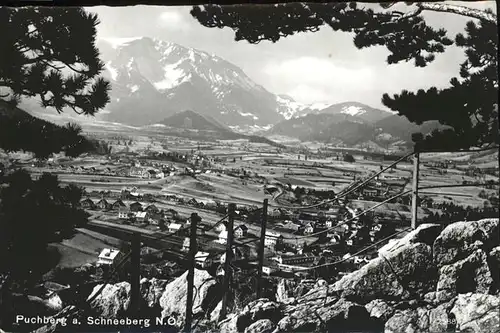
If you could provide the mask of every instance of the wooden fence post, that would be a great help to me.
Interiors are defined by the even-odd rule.
[[[228,213],[227,234],[227,238],[226,255],[224,265],[224,271],[223,286],[224,295],[222,301],[222,305],[219,317],[219,322],[225,319],[227,312],[228,300],[230,293],[231,261],[233,253],[232,245],[233,245],[234,222],[235,212],[235,203],[228,204]]]
[[[262,213],[261,231],[260,242],[258,252],[258,257],[259,263],[258,261],[257,284],[257,299],[262,297],[263,286],[262,273],[264,257],[265,241],[266,228],[268,211],[268,199],[264,199]]]
[[[414,163],[413,173],[412,196],[412,211],[411,226],[413,230],[417,228],[418,226],[418,220],[417,222],[418,214],[418,194],[419,172],[419,168],[420,156],[419,152],[414,153],[414,157],[413,161]]]
[[[185,323],[184,328],[184,332],[191,332],[192,316],[193,301],[194,287],[194,277],[195,267],[196,263],[195,258],[197,251],[197,243],[196,239],[197,233],[197,223],[202,220],[197,213],[192,213],[190,221],[190,244],[188,257],[188,261],[189,269],[187,277],[187,289],[186,310]]]
[[[131,252],[132,250],[131,259],[131,264],[132,268],[131,277],[131,294],[130,305],[131,313],[137,314],[139,311],[141,295],[140,294],[140,271],[141,241],[141,237],[140,233],[134,233],[132,237]]]

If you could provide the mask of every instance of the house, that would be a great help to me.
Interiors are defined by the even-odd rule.
[[[334,244],[340,244],[341,240],[341,236],[339,234],[335,233],[334,234],[330,234],[328,235],[330,239],[330,242]]]
[[[265,243],[265,246],[269,247],[273,247],[278,244],[283,242],[283,236],[280,234],[270,231],[266,231],[264,243]]]
[[[277,255],[276,260],[279,264],[292,265],[297,265],[310,263],[314,262],[317,258],[313,255],[309,254],[301,254],[303,255],[282,256],[278,256]]]
[[[222,222],[221,222],[215,226],[215,230],[220,233],[220,232],[225,231],[226,231],[226,225]]]
[[[155,170],[151,169],[149,170],[147,170],[147,172],[145,174],[147,178],[152,179],[157,178],[156,174],[157,174]]]
[[[218,243],[222,244],[226,244],[227,242],[228,233],[227,230],[224,230],[220,232],[218,238]]]
[[[107,209],[111,206],[110,205],[105,199],[101,199],[97,204],[97,207],[102,210]]]
[[[95,203],[89,198],[88,198],[81,201],[81,207],[85,209],[95,209]]]
[[[329,219],[325,221],[325,227],[328,228],[332,228],[333,226],[333,221],[330,219]]]
[[[201,268],[206,268],[211,265],[212,260],[208,257],[211,255],[207,252],[204,252],[200,251],[196,253],[195,257],[195,261],[197,265],[201,266]]]
[[[190,199],[187,203],[189,205],[195,206],[199,204],[198,203],[195,198]]]
[[[111,206],[111,209],[118,210],[122,208],[126,207],[126,206],[121,199],[116,200]]]
[[[136,212],[135,216],[138,223],[139,222],[148,222],[149,220],[149,213],[147,212]]]
[[[150,205],[145,208],[145,211],[149,212],[147,213],[155,213],[159,212],[159,209],[153,204]]]
[[[269,215],[273,217],[277,217],[281,216],[281,212],[280,209],[276,209],[272,210],[270,213],[269,211]]]
[[[277,259],[278,263],[278,267],[283,271],[288,272],[292,272],[303,271],[304,269],[317,261],[317,259],[314,255],[306,254],[289,256],[284,257],[278,256]]]
[[[131,167],[129,171],[129,176],[132,177],[147,178],[148,176],[148,172],[143,168],[139,166],[133,166],[135,167]]]
[[[101,251],[101,252],[98,257],[97,265],[112,265],[114,264],[120,259],[121,255],[120,251],[116,249],[112,249],[106,248]]]
[[[271,266],[262,266],[262,273],[267,274],[265,275],[270,275],[276,271],[276,268],[275,268]]]
[[[131,213],[130,209],[126,207],[121,207],[123,208],[119,208],[118,213],[118,218],[121,219],[127,219],[129,218],[129,214]]]
[[[185,252],[189,252],[190,246],[190,239],[189,237],[185,237],[184,241],[183,242],[182,251]]]
[[[137,212],[142,211],[142,204],[139,202],[135,202],[131,204],[130,205],[130,210],[133,212]]]
[[[314,232],[314,228],[312,224],[307,224],[304,229],[304,233],[307,234],[312,234]]]
[[[247,235],[248,231],[248,228],[244,225],[242,224],[234,229],[234,234],[235,238],[241,238]]]
[[[163,212],[163,217],[166,219],[177,219],[178,217],[178,212],[173,209],[169,209]]]
[[[362,195],[368,197],[374,197],[378,195],[379,193],[380,192],[376,189],[372,188],[364,188],[362,191]]]
[[[209,201],[205,203],[205,207],[206,209],[210,209],[212,210],[217,208],[217,203],[213,201]]]
[[[177,231],[181,230],[182,226],[181,224],[175,223],[171,223],[168,227],[168,231],[173,233],[175,232],[179,232]]]

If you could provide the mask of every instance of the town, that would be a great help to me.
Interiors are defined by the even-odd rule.
[[[189,250],[189,229],[191,213],[196,213],[201,219],[197,232],[198,249],[196,263],[198,268],[222,275],[228,232],[224,218],[228,213],[228,204],[235,203],[234,218],[234,264],[241,273],[257,269],[259,244],[263,224],[262,207],[264,198],[269,201],[266,222],[264,261],[262,271],[265,278],[274,281],[285,278],[295,280],[320,277],[331,282],[363,265],[378,254],[376,248],[353,256],[358,251],[395,234],[405,235],[411,219],[411,195],[407,190],[411,188],[412,161],[408,158],[373,177],[401,156],[361,155],[339,152],[329,156],[310,150],[304,155],[264,146],[241,141],[206,144],[176,138],[170,149],[164,150],[162,144],[156,144],[157,150],[152,149],[155,138],[147,138],[149,144],[146,149],[140,138],[115,140],[104,137],[116,153],[101,155],[86,155],[75,159],[55,157],[44,161],[11,159],[10,168],[25,167],[36,177],[45,172],[56,174],[63,182],[76,184],[85,188],[81,206],[89,215],[89,222],[73,240],[64,241],[64,252],[73,258],[82,258],[84,264],[93,266],[92,272],[107,272],[101,267],[112,267],[124,254],[123,239],[129,232],[139,232],[145,239],[164,238],[165,242],[154,242],[144,248],[147,264],[142,265],[141,276],[171,278],[187,267],[184,259]],[[443,224],[460,219],[472,219],[495,214],[498,210],[497,186],[489,185],[485,188],[467,187],[467,192],[460,192],[460,187],[448,192],[426,190],[420,194],[418,200],[418,217],[423,222],[438,222]],[[483,168],[453,160],[453,153],[442,157],[431,156],[421,167],[421,184],[465,184],[479,181],[492,184],[498,176],[498,168]],[[354,191],[349,191],[370,177],[374,178]],[[82,249],[81,243],[92,243],[91,249]],[[439,176],[444,172],[449,173],[446,179]],[[385,203],[374,209],[369,207]],[[346,191],[347,195],[336,197]],[[103,278],[97,274],[93,278]]]

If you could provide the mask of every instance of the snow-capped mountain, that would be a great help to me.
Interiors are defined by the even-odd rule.
[[[347,102],[335,104],[330,105],[319,110],[310,112],[308,113],[323,113],[335,115],[340,114],[351,116],[353,120],[365,123],[375,123],[394,114],[393,112],[377,109],[361,103],[350,101],[352,102]]]
[[[111,102],[106,109],[110,112],[105,116],[110,120],[135,125],[141,125],[157,123],[177,112],[189,110],[212,117],[229,126],[268,126],[298,114],[301,107],[293,101],[287,101],[273,94],[251,80],[240,68],[217,56],[206,52],[186,47],[173,43],[145,37],[122,39],[105,39],[98,43],[102,59],[106,65],[106,75],[112,82]]]

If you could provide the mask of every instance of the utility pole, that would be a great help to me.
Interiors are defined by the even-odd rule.
[[[418,223],[417,219],[418,203],[418,193],[419,171],[419,163],[420,159],[419,152],[415,152],[413,160],[414,164],[413,173],[412,198],[412,213],[411,226],[413,230],[417,228],[417,223]]]
[[[197,232],[197,225],[201,220],[197,213],[192,213],[190,221],[190,245],[188,257],[188,263],[189,269],[187,277],[187,288],[186,311],[185,324],[184,328],[184,332],[191,332],[193,302],[194,286],[195,257],[197,252],[197,244],[196,240]]]
[[[233,253],[232,245],[233,245],[234,222],[235,210],[235,203],[228,204],[228,213],[227,234],[227,238],[226,255],[224,264],[224,268],[223,287],[224,295],[222,301],[222,305],[219,317],[219,322],[225,319],[227,313],[228,299],[229,295],[230,281],[231,261]]]
[[[262,216],[261,229],[261,234],[259,247],[258,252],[258,257],[259,263],[258,261],[257,284],[257,299],[261,298],[262,296],[263,284],[262,275],[263,263],[264,259],[265,239],[266,229],[268,210],[268,199],[264,199],[263,204]]]
[[[140,267],[141,237],[140,233],[134,233],[132,237],[131,248],[132,253],[131,256],[131,264],[132,268],[131,277],[131,296],[130,309],[132,314],[138,314],[139,311],[141,295],[140,294]]]

